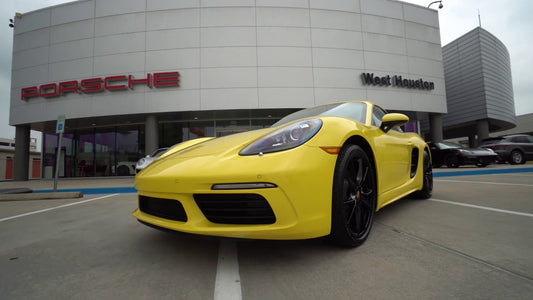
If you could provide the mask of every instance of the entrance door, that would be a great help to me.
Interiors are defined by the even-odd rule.
[[[40,174],[41,160],[40,158],[34,158],[32,161],[32,177],[30,178],[40,178]]]
[[[6,160],[6,171],[5,178],[8,179],[13,179],[13,158],[11,157],[7,157]]]

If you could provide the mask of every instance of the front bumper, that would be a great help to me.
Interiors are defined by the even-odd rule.
[[[181,159],[175,159],[173,165],[165,169],[161,168],[156,171],[148,169],[140,173],[136,178],[136,187],[139,192],[140,207],[132,213],[139,221],[163,228],[187,233],[240,238],[267,239],[303,239],[324,236],[330,234],[331,218],[331,201],[333,174],[337,156],[329,154],[318,148],[305,145],[291,150],[259,156],[236,156],[229,158],[202,157]],[[174,218],[163,213],[168,210],[167,204],[179,214],[175,206],[182,206],[183,214],[182,218]],[[267,187],[238,189],[240,183],[259,183],[270,183]],[[154,208],[146,208],[146,198],[161,202],[162,206]],[[212,189],[215,184],[236,189]],[[228,216],[229,211],[237,212]],[[218,211],[224,212],[221,216]]]
[[[459,159],[461,159],[461,164],[467,165],[471,164],[476,165],[486,165],[496,163],[498,159],[498,155],[489,155],[485,156],[463,156]]]

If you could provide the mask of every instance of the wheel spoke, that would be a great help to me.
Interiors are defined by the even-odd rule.
[[[363,159],[359,158],[357,160],[357,166],[356,183],[359,188],[364,180],[365,175],[366,175],[363,170],[363,165],[362,160]]]
[[[369,196],[372,194],[370,193],[367,195],[365,195],[363,194],[364,197],[361,197],[360,201],[358,202],[362,204],[363,204],[366,209],[367,210],[371,209],[371,205]]]
[[[351,188],[352,187],[355,187],[357,184],[356,180],[357,176],[357,175],[355,172],[356,166],[354,162],[355,161],[351,161],[347,168],[346,177],[350,183]]]
[[[353,224],[352,228],[354,232],[354,233],[359,234],[361,231],[362,224],[361,215],[361,209],[358,207],[354,207],[354,212],[355,218],[353,219],[352,226]]]

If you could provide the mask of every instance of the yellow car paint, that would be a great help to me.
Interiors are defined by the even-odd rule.
[[[135,185],[139,195],[179,201],[183,206],[188,218],[186,222],[176,221],[154,216],[137,209],[132,213],[138,220],[158,227],[194,234],[257,239],[304,239],[325,236],[330,233],[331,225],[333,180],[338,151],[327,152],[323,148],[337,149],[349,142],[356,141],[366,143],[371,151],[369,155],[374,164],[377,182],[377,210],[390,203],[422,188],[424,176],[419,169],[414,177],[410,178],[412,148],[417,148],[422,154],[427,145],[418,135],[391,130],[386,132],[371,123],[372,108],[375,104],[365,101],[367,112],[364,124],[347,118],[324,116],[318,116],[322,121],[322,127],[316,135],[304,144],[295,148],[278,152],[243,156],[238,153],[248,145],[277,128],[269,128],[230,135],[222,138],[206,138],[188,141],[177,145],[155,161],[136,176]],[[274,224],[223,224],[210,222],[195,203],[194,194],[237,194],[242,193],[258,194],[266,199],[274,212],[275,220]],[[214,184],[253,183],[273,183],[277,187],[240,190],[213,190]],[[396,126],[409,121],[406,116],[399,114],[386,114],[382,120]],[[418,169],[422,167],[423,157],[418,155]]]

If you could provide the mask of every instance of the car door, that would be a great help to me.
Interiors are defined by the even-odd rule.
[[[396,188],[407,182],[410,177],[410,167],[411,153],[413,146],[409,143],[408,138],[400,128],[396,127],[386,132],[380,129],[374,141],[376,156],[376,162],[378,174],[378,178],[380,189],[380,193],[384,193]],[[372,115],[372,126],[381,127],[381,121],[386,112],[374,105]]]
[[[526,156],[526,160],[533,160],[533,136],[527,136],[527,142],[525,145]]]

